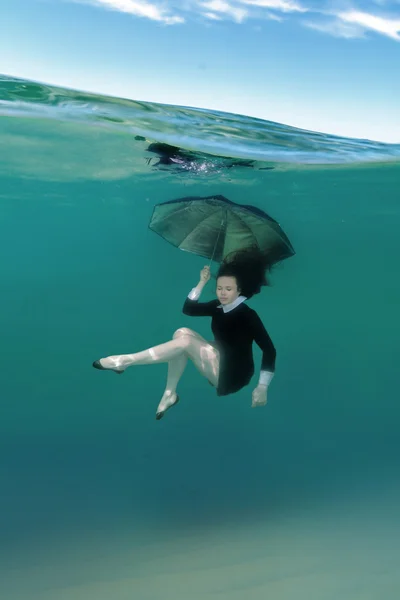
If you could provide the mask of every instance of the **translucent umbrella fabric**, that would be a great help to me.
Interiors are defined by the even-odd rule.
[[[219,262],[232,252],[256,246],[269,257],[271,265],[296,254],[288,238],[278,223],[265,212],[254,206],[236,204],[221,195],[203,197],[194,196],[181,198],[162,203],[155,206],[149,225],[151,229],[177,248]]]

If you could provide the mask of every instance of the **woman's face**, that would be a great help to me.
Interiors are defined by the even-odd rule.
[[[225,276],[220,276],[217,281],[216,294],[218,299],[222,305],[226,305],[236,300],[240,294],[240,290],[238,289],[237,282],[235,277]]]

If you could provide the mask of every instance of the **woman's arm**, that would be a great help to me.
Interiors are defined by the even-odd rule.
[[[270,384],[275,372],[276,350],[273,343],[260,318],[256,312],[252,311],[250,321],[254,340],[262,351],[261,371],[257,388],[253,391],[253,406],[265,405],[267,400],[266,395],[269,384]]]
[[[183,308],[183,313],[190,316],[212,316],[214,309],[218,303],[216,300],[205,303],[199,303],[198,301],[203,290],[210,278],[210,270],[208,266],[206,266],[201,270],[199,283],[191,290],[185,301]]]

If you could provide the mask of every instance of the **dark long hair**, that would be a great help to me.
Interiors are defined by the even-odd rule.
[[[263,286],[270,286],[269,276],[272,266],[270,259],[256,247],[249,248],[233,252],[226,256],[219,268],[216,278],[224,276],[235,278],[241,294],[249,298],[260,292]]]

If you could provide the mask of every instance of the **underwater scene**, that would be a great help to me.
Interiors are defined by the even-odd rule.
[[[0,82],[1,403],[0,408],[0,598],[10,600],[397,600],[400,596],[399,340],[400,334],[400,145],[342,138],[244,116],[95,95],[2,76]],[[207,203],[211,198],[231,207],[251,206],[255,216],[264,215],[279,250],[267,286],[246,303],[258,313],[276,348],[276,368],[265,405],[252,407],[252,392],[258,381],[263,354],[254,343],[254,376],[250,384],[231,394],[219,395],[190,360],[179,382],[179,401],[158,420],[156,412],[167,382],[167,364],[136,364],[121,376],[93,369],[93,361],[112,355],[137,353],[170,340],[179,328],[191,328],[206,340],[213,340],[209,318],[194,319],[182,309],[204,266],[210,265],[211,281],[202,293],[201,302],[215,299],[215,276],[225,252],[216,238],[213,258],[191,250],[189,230],[174,245],[165,232],[184,227],[179,213],[161,235],[151,224],[158,210],[174,201]]]

